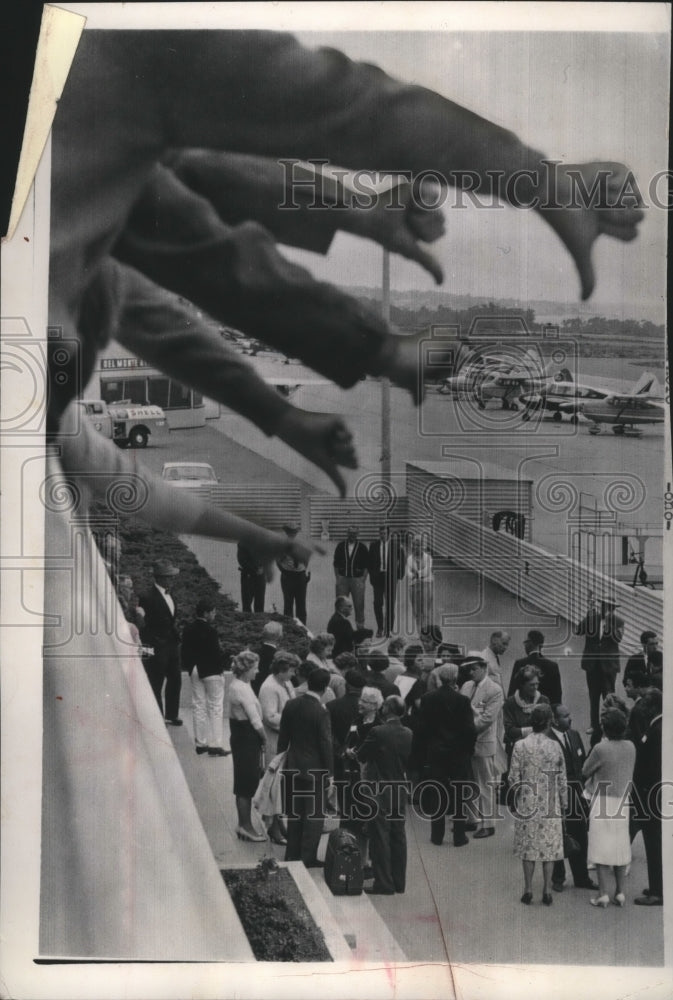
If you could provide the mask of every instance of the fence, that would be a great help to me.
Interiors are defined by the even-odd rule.
[[[295,521],[301,524],[302,504],[301,488],[293,484],[255,482],[249,484],[235,483],[201,487],[194,491],[205,501],[273,530],[277,530],[287,521]]]
[[[365,541],[377,538],[378,527],[383,523],[390,525],[391,531],[406,531],[408,522],[408,507],[406,497],[384,498],[374,497],[370,495],[342,498],[328,496],[313,496],[309,497],[310,523],[310,536],[320,538],[326,531],[330,540],[339,540],[345,537],[347,527],[351,525],[358,527],[360,538]]]

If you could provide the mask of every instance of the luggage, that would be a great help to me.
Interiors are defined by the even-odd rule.
[[[340,828],[330,832],[327,845],[324,868],[324,875],[326,883],[334,895],[360,895],[363,890],[363,878],[361,853],[356,837],[348,831]]]

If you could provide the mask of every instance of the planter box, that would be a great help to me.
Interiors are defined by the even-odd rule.
[[[352,962],[352,952],[343,934],[331,913],[327,903],[314,883],[309,872],[301,862],[278,862],[278,867],[289,871],[309,912],[317,927],[321,932],[332,961],[339,962]],[[245,864],[228,864],[225,871],[255,871],[256,866]]]

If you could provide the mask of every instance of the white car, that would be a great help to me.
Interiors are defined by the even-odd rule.
[[[216,485],[219,480],[210,464],[197,462],[169,462],[163,464],[162,478],[168,485],[179,488],[196,488]]]

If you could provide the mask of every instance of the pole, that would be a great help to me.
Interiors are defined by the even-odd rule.
[[[383,482],[387,486],[392,487],[391,454],[391,391],[390,380],[386,377],[381,377],[381,473]],[[382,263],[382,318],[387,325],[390,321],[390,255],[388,250],[384,248]]]

